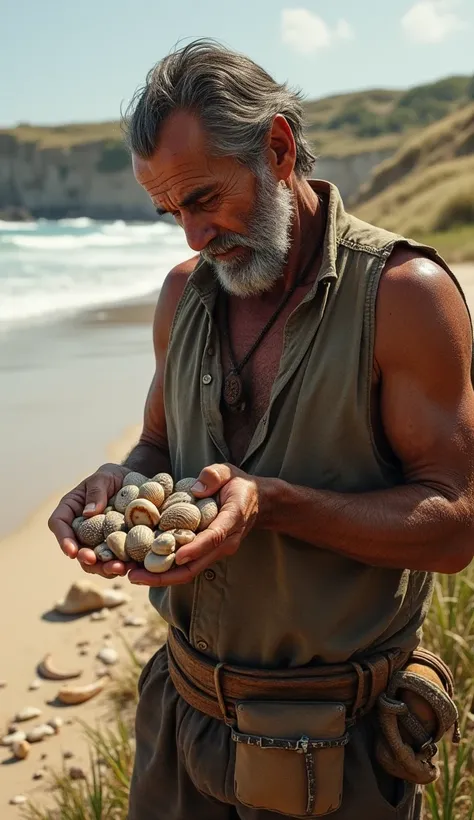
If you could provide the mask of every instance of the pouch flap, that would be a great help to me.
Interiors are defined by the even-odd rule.
[[[346,709],[343,703],[321,703],[298,701],[244,701],[238,703],[236,709],[237,727],[240,732],[250,734],[293,739],[297,740],[303,735],[315,739],[327,739],[340,737],[344,734]]]

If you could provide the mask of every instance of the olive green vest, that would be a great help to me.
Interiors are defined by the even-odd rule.
[[[251,474],[279,478],[295,484],[341,492],[373,491],[404,483],[400,468],[384,459],[375,445],[370,410],[376,292],[383,268],[396,243],[408,241],[346,214],[337,188],[324,181],[310,181],[314,189],[329,196],[328,219],[322,265],[317,281],[286,322],[283,353],[267,411],[260,421],[240,468]],[[373,567],[277,532],[253,530],[245,539],[235,555],[219,562],[188,585],[150,590],[150,600],[166,621],[181,629],[194,647],[223,662],[270,668],[298,666],[313,662],[338,662],[373,649],[398,646],[408,650],[419,643],[422,625],[430,600],[433,580],[431,573]],[[165,374],[164,397],[172,471],[176,479],[198,475],[203,466],[229,460],[219,407],[222,385],[219,336],[211,315],[218,287],[207,264],[200,264],[190,278],[177,308],[171,333]],[[434,250],[410,241],[410,245],[451,271]]]

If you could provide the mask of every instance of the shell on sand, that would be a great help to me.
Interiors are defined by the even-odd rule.
[[[175,553],[171,553],[167,555],[158,555],[150,551],[145,557],[144,564],[145,569],[153,573],[161,573],[165,572],[171,568],[175,561]]]
[[[145,556],[149,550],[154,538],[154,532],[146,526],[143,525],[133,526],[127,535],[126,542],[126,551],[128,555],[132,560],[140,562],[143,561]]]
[[[126,485],[116,494],[115,501],[115,510],[121,513],[124,513],[128,505],[133,501],[137,499],[139,494],[139,490],[138,486],[134,485]]]
[[[28,755],[31,747],[29,742],[25,739],[23,740],[17,741],[12,744],[12,753],[16,759],[25,759]]]
[[[146,476],[138,472],[132,471],[127,473],[123,480],[122,487],[129,485],[134,485],[138,487],[150,480]]]
[[[28,706],[29,707],[25,707],[16,713],[14,720],[17,721],[26,721],[37,717],[42,714],[42,710],[36,707],[32,707]]]
[[[138,498],[127,506],[125,513],[125,521],[126,525],[130,530],[133,526],[144,525],[152,528],[156,527],[160,519],[160,514],[155,504],[148,500],[143,498]]]
[[[77,537],[81,544],[93,548],[99,545],[103,540],[103,528],[105,517],[103,513],[84,520],[77,529]]]
[[[107,589],[101,589],[86,579],[80,581],[74,582],[69,589],[66,597],[55,605],[55,610],[61,613],[69,615],[85,613],[112,607],[122,604],[129,601],[130,597],[119,590]]]
[[[9,801],[11,805],[22,805],[28,802],[28,798],[24,795],[17,795],[13,797]]]
[[[82,676],[82,670],[78,669],[70,670],[71,671],[60,670],[55,667],[52,658],[52,656],[49,652],[38,665],[38,673],[44,678],[51,680],[64,680],[76,678]]]
[[[51,726],[54,730],[56,734],[58,734],[60,729],[63,725],[63,721],[61,717],[57,716],[52,717],[47,723],[47,725]]]
[[[150,479],[152,482],[156,482],[160,484],[163,488],[166,499],[173,491],[174,484],[173,479],[168,473],[158,473]]]
[[[96,657],[104,663],[108,665],[113,665],[118,661],[119,657],[118,652],[113,648],[108,646],[104,646],[98,652]]]
[[[26,738],[29,743],[39,742],[45,738],[45,737],[52,736],[56,733],[53,727],[47,724],[42,724],[36,727],[35,727],[27,733]]]
[[[18,731],[12,732],[2,737],[0,742],[2,746],[12,746],[14,743],[19,742],[26,740],[26,732],[19,730]]]
[[[90,684],[79,687],[64,686],[57,694],[57,698],[63,703],[67,705],[71,705],[80,704],[89,700],[99,694],[111,679],[105,675]]]
[[[145,626],[147,622],[145,618],[139,616],[131,615],[127,615],[123,621],[123,625],[126,626],[140,627]]]

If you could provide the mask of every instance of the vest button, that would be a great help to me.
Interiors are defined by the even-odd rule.
[[[212,376],[209,374],[205,374],[204,376],[203,374],[202,380],[203,384],[207,385],[211,383],[212,379]]]
[[[215,352],[214,348],[211,344],[207,349],[207,353],[209,356],[213,356]]]
[[[207,581],[212,581],[214,580],[216,576],[214,571],[210,569],[208,569],[204,572],[204,576]]]
[[[203,652],[207,650],[208,648],[208,644],[207,642],[203,640],[199,640],[196,645],[198,650],[202,651]]]

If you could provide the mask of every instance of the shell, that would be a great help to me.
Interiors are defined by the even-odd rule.
[[[31,683],[28,688],[31,692],[32,691],[39,689],[41,685],[41,681],[37,678],[35,678]]]
[[[112,665],[116,663],[119,659],[118,652],[111,647],[105,646],[98,652],[96,657],[104,663],[108,665]]]
[[[131,471],[125,475],[123,480],[122,487],[130,485],[134,485],[138,487],[149,480],[146,476],[140,473],[135,471]]]
[[[35,727],[26,734],[26,739],[29,743],[33,743],[38,742],[42,740],[48,736],[52,736],[57,733],[52,727],[47,724],[42,724]]]
[[[218,515],[218,507],[216,501],[212,498],[207,498],[196,501],[196,505],[199,509],[201,513],[201,521],[198,528],[198,532],[207,528]]]
[[[25,707],[16,713],[14,720],[17,721],[26,721],[37,717],[42,714],[42,710],[36,707]]]
[[[115,503],[115,509],[117,512],[124,513],[126,508],[130,503],[138,498],[139,492],[139,488],[135,485],[126,485],[116,494]]]
[[[160,483],[149,481],[140,486],[139,493],[139,497],[150,501],[158,508],[161,506],[165,498],[165,494],[164,489]]]
[[[174,536],[177,546],[183,546],[189,543],[195,539],[196,535],[193,531],[184,529],[176,529],[171,531]]]
[[[125,519],[124,514],[114,510],[107,513],[105,517],[103,528],[103,537],[106,542],[108,535],[114,532],[125,531]]]
[[[103,528],[105,517],[103,514],[99,514],[83,521],[79,526],[77,530],[77,537],[82,544],[93,548],[99,545],[103,540]]]
[[[110,613],[109,613],[108,609],[104,608],[102,610],[93,612],[91,616],[91,621],[99,621],[104,620],[108,618]]]
[[[47,723],[47,725],[51,726],[54,730],[56,734],[58,734],[60,729],[63,725],[63,721],[61,717],[57,716],[52,717]]]
[[[129,557],[135,561],[142,562],[145,556],[149,551],[151,544],[154,540],[154,532],[144,525],[133,526],[127,535],[126,540],[126,551]]]
[[[12,744],[12,753],[16,759],[25,759],[28,755],[31,747],[29,742],[25,739],[23,740],[17,741]]]
[[[84,516],[77,516],[73,521],[71,525],[72,528],[75,534],[76,533],[77,535],[77,531],[79,527],[85,519]]]
[[[26,733],[23,731],[17,730],[19,731],[12,732],[2,737],[1,742],[0,740],[2,746],[12,746],[14,743],[19,742],[26,740]]]
[[[171,506],[177,503],[194,503],[195,499],[193,495],[186,491],[181,491],[179,492],[175,492],[171,495],[168,498],[163,504],[160,511],[162,513]]]
[[[151,551],[157,555],[168,555],[175,552],[176,542],[174,535],[168,532],[163,532],[157,536],[151,545]]]
[[[55,605],[55,610],[63,614],[69,615],[80,614],[101,610],[105,607],[113,607],[129,601],[131,597],[122,592],[110,589],[101,589],[88,580],[81,580],[73,583],[69,589],[66,597]]]
[[[145,618],[139,616],[129,615],[124,618],[123,625],[126,626],[141,627],[146,625],[147,622]]]
[[[105,675],[92,683],[84,686],[70,687],[66,686],[59,690],[57,697],[59,701],[67,705],[79,704],[87,701],[101,692],[109,681],[108,675]]]
[[[178,481],[175,486],[175,492],[182,491],[190,491],[191,487],[197,482],[197,478],[186,477]]]
[[[125,511],[125,521],[126,525],[129,529],[135,526],[144,525],[151,528],[155,528],[160,520],[160,514],[156,506],[150,501],[146,499],[137,499],[128,505]]]
[[[13,797],[12,797],[9,802],[13,805],[20,805],[24,804],[28,802],[28,797],[24,795],[17,795]]]
[[[127,536],[126,532],[118,531],[110,533],[106,540],[107,547],[112,551],[116,558],[124,562],[129,559],[125,550],[125,544]]]
[[[166,499],[173,491],[174,484],[173,479],[168,473],[159,473],[151,478],[151,481],[159,483],[163,488]]]
[[[105,541],[94,548],[94,552],[97,557],[99,561],[104,562],[111,561],[116,557],[114,553],[110,550]]]
[[[173,553],[166,555],[157,555],[150,551],[146,556],[144,562],[145,569],[153,573],[163,573],[170,569],[174,563],[175,559],[175,554]]]
[[[77,669],[69,671],[61,671],[54,667],[51,654],[47,654],[38,665],[38,673],[44,678],[51,680],[63,680],[80,677],[82,673],[82,670]]]
[[[104,509],[104,514],[106,515],[110,512],[114,511],[114,508],[111,504]]]
[[[201,519],[201,515],[200,511],[196,505],[187,503],[178,503],[173,505],[162,514],[160,521],[160,529],[164,531],[174,529],[188,529],[194,531],[198,528]]]

